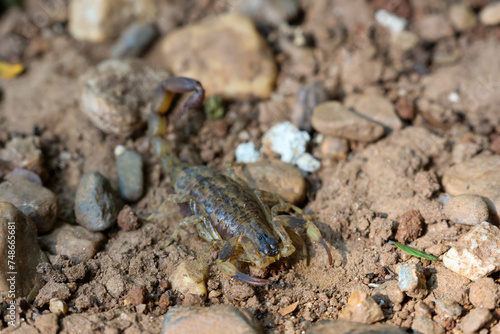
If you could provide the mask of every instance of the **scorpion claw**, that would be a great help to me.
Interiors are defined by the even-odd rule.
[[[268,280],[266,279],[257,278],[243,273],[239,271],[236,271],[236,274],[233,276],[232,277],[249,284],[258,285],[266,285],[268,284]]]
[[[319,237],[318,241],[325,249],[327,253],[328,257],[329,265],[331,266],[333,263],[333,258],[329,248],[322,237]]]

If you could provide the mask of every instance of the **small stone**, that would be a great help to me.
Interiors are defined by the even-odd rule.
[[[131,202],[135,202],[142,196],[144,188],[143,160],[141,155],[135,151],[126,150],[116,157],[117,169],[121,195],[124,200]]]
[[[341,161],[347,159],[347,155],[349,148],[347,140],[331,136],[325,136],[321,143],[320,150],[322,158],[331,159],[336,159]]]
[[[169,279],[173,290],[181,293],[185,295],[192,294],[202,296],[206,296],[207,292],[205,280],[205,274],[202,266],[200,262],[194,261],[193,262],[187,261],[182,261],[176,268]]]
[[[412,210],[405,213],[398,218],[398,227],[396,235],[396,239],[401,243],[406,244],[412,242],[422,235],[423,230],[424,226],[424,219],[418,210]]]
[[[251,163],[256,162],[260,160],[260,154],[258,150],[256,150],[255,145],[252,141],[247,143],[240,143],[236,149],[235,155],[236,157],[236,161],[238,162],[247,163]]]
[[[81,109],[87,115],[94,125],[106,133],[122,136],[128,136],[143,127],[145,123],[142,113],[147,114],[147,106],[151,101],[156,87],[159,83],[158,78],[165,79],[170,75],[165,69],[152,67],[142,60],[134,59],[111,59],[102,62],[80,77],[83,87],[81,98]]]
[[[402,123],[396,113],[393,105],[391,101],[383,96],[372,94],[351,94],[344,100],[344,105],[349,108],[354,108],[354,110],[371,121],[381,124],[388,130],[396,130],[402,128]]]
[[[421,301],[418,301],[415,305],[415,318],[421,317],[432,318],[431,309],[428,305]]]
[[[477,23],[477,18],[475,13],[466,5],[461,3],[457,3],[452,5],[449,10],[449,17],[452,24],[454,28],[458,31],[465,31],[470,29],[474,27]]]
[[[43,154],[41,150],[40,138],[36,136],[29,136],[25,138],[16,137],[7,142],[4,148],[0,150],[0,160],[7,161],[16,167],[29,170],[39,175],[43,175],[45,171],[44,164]]]
[[[290,122],[283,122],[271,127],[264,135],[262,139],[262,152],[271,151],[280,154],[281,160],[288,163],[295,164],[298,158],[305,153],[307,144],[310,140],[310,136],[306,131],[301,131]]]
[[[116,58],[137,57],[141,56],[146,49],[152,44],[153,40],[157,37],[158,33],[154,25],[149,23],[134,23],[123,32],[117,42],[115,43],[111,52],[111,57]]]
[[[480,20],[482,24],[487,25],[496,25],[500,23],[500,3],[496,2],[493,2],[484,7],[479,14]]]
[[[339,318],[346,320],[364,323],[367,324],[372,324],[385,318],[379,305],[369,296],[365,292],[359,291],[354,291],[351,295],[346,306],[343,309],[341,314]]]
[[[404,97],[400,97],[396,102],[395,108],[398,115],[404,120],[413,121],[415,118],[416,114],[416,110],[414,104],[408,99]]]
[[[315,158],[310,154],[308,153],[304,153],[297,159],[296,164],[299,169],[305,172],[309,173],[313,173],[319,170],[321,166],[321,165],[320,161]]]
[[[208,307],[188,307],[186,306],[176,307],[168,311],[164,318],[161,333],[164,334],[179,334],[177,333],[190,334],[202,333],[211,334],[229,333],[236,334],[260,334],[264,333],[262,326],[256,318],[247,310],[231,306],[223,305],[215,305]]]
[[[470,194],[465,194],[450,198],[445,202],[443,210],[445,215],[452,221],[459,224],[475,226],[484,221],[487,221],[489,217],[489,211],[486,203],[481,196]]]
[[[322,134],[339,137],[352,140],[371,142],[376,140],[384,134],[384,128],[380,125],[369,120],[349,110],[339,102],[335,101],[319,104],[314,110],[312,118],[312,124],[315,129]]]
[[[489,310],[482,308],[477,308],[470,311],[462,320],[460,324],[460,328],[464,334],[471,334],[476,333],[480,329],[487,323],[493,319],[493,317]]]
[[[312,326],[307,329],[307,334],[352,334],[356,333],[377,334],[403,334],[407,332],[403,329],[396,326],[384,324],[373,324],[369,325],[360,323],[343,320],[330,320],[326,321],[321,321],[312,325]]]
[[[308,85],[299,89],[290,117],[294,125],[300,129],[308,132],[312,132],[312,125],[311,120],[314,108],[319,104],[326,102],[328,98],[328,94],[322,82],[320,81],[316,81]]]
[[[11,176],[18,177],[16,176],[22,177],[28,180],[41,186],[43,186],[43,183],[39,175],[27,169],[17,168],[15,168],[12,172]]]
[[[108,180],[101,174],[97,172],[91,172],[83,175],[80,180],[78,186],[75,199],[75,214],[77,223],[91,231],[102,231],[107,229],[115,223],[120,209],[120,202],[113,190]]]
[[[68,310],[68,306],[67,305],[63,300],[56,298],[52,298],[49,303],[49,308],[50,312],[57,314],[66,314]]]
[[[425,16],[421,19],[417,21],[415,25],[417,33],[419,34],[421,38],[430,42],[435,42],[442,38],[447,37],[453,36],[453,30],[446,17],[442,14],[430,14]]]
[[[129,306],[129,305],[136,306],[144,303],[146,296],[147,292],[145,288],[141,286],[136,286],[130,290],[127,296],[123,301],[124,305]]]
[[[259,34],[251,20],[238,13],[232,13],[224,15],[210,17],[197,24],[189,25],[171,32],[164,39],[161,45],[165,61],[165,65],[173,71],[175,75],[196,78],[202,82],[208,96],[219,95],[226,98],[237,99],[249,99],[253,97],[265,99],[270,97],[276,80],[277,68],[271,51],[264,40]]]
[[[422,299],[428,294],[426,278],[421,267],[417,264],[401,264],[398,266],[399,272],[398,285],[402,291],[406,292],[407,295],[418,299]]]
[[[451,318],[456,320],[457,318],[461,316],[463,309],[457,302],[448,300],[436,299],[435,302],[435,308],[436,314],[442,318],[443,319]]]
[[[84,262],[94,257],[106,241],[106,237],[101,232],[92,232],[80,226],[76,226],[67,224],[63,224],[49,234],[39,237],[39,241],[42,248],[53,254],[62,255],[66,256],[71,259],[77,259],[81,262]]]
[[[122,0],[71,0],[69,6],[69,31],[74,38],[80,40],[100,43],[115,37],[129,25],[132,21],[151,21],[155,18],[157,11],[154,1],[148,0],[140,0],[133,2]]]
[[[71,293],[67,284],[54,282],[49,282],[43,286],[40,290],[37,296],[36,295],[35,305],[39,307],[43,307],[44,305],[49,304],[51,300],[55,299],[64,300],[70,297]]]
[[[22,177],[16,177],[12,177],[8,180],[0,184],[0,201],[5,201],[11,203],[25,214],[28,215],[35,224],[38,234],[44,234],[51,230],[57,216],[58,207],[56,195],[47,189]]]
[[[469,291],[469,299],[472,304],[477,308],[484,308],[492,310],[496,308],[499,304],[500,298],[500,294],[499,287],[492,278],[482,278],[477,280],[470,286]]]
[[[7,202],[0,202],[0,260],[0,297],[12,299],[9,295],[11,288],[15,291],[15,298],[25,297],[30,303],[34,299],[43,284],[41,275],[37,273],[36,267],[42,262],[46,262],[46,258],[38,246],[36,227],[29,217],[25,215],[13,205]],[[8,249],[10,245],[15,245],[15,252],[12,266],[7,260],[12,258],[12,250]],[[8,272],[15,272],[18,274],[13,276]],[[11,238],[15,235],[15,239]]]
[[[401,304],[404,300],[405,294],[400,288],[397,281],[392,280],[383,284],[378,288],[374,290],[373,299],[378,302],[380,300],[384,300],[385,303],[390,302],[389,305]]]
[[[391,43],[402,51],[407,51],[412,49],[418,45],[420,41],[420,39],[418,35],[412,32],[408,31],[402,31],[401,33],[395,34],[391,36]]]
[[[430,319],[426,317],[419,317],[414,320],[412,324],[411,329],[415,332],[413,333],[432,334],[444,334],[445,330],[441,326]]]
[[[453,196],[464,194],[474,194],[490,200],[486,201],[493,213],[498,215],[500,211],[500,156],[494,155],[492,156],[478,156],[448,168],[443,175],[442,183],[447,193]]]
[[[118,226],[122,228],[125,231],[131,231],[135,230],[140,227],[139,219],[138,218],[135,213],[129,205],[125,205],[120,212],[118,216],[117,221]]]
[[[370,6],[375,10],[383,9],[401,18],[410,19],[412,12],[412,7],[409,0],[401,0],[397,2],[390,0],[374,0],[370,2]]]
[[[376,21],[381,25],[389,30],[393,34],[397,34],[403,31],[407,24],[407,20],[391,13],[384,9],[379,9],[381,10],[376,11],[375,16]]]
[[[163,309],[167,309],[174,304],[173,303],[173,302],[169,292],[166,292],[162,294],[159,301],[158,306]]]
[[[250,0],[246,1],[236,1],[236,10],[252,18],[258,25],[268,25],[277,27],[296,17],[298,15],[300,8],[300,3],[296,0]]]
[[[444,266],[453,271],[472,280],[476,280],[499,270],[500,268],[500,229],[497,227],[487,222],[482,222],[460,238],[453,247],[444,254],[443,259]]]
[[[293,204],[298,205],[304,201],[306,193],[306,182],[300,171],[291,165],[278,160],[263,160],[258,162],[248,164],[243,167],[244,170],[235,170],[237,176],[247,181],[252,188],[259,189],[275,193],[281,196],[287,201]],[[249,175],[250,179],[245,175]]]

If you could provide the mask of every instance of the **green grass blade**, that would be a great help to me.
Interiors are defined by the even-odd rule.
[[[432,255],[416,249],[412,247],[404,245],[398,242],[394,241],[392,242],[399,248],[405,252],[411,255],[421,258],[427,259],[433,261],[440,261],[438,258]]]

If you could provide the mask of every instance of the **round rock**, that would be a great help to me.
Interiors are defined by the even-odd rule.
[[[210,17],[197,24],[189,25],[171,32],[162,42],[162,49],[166,66],[173,71],[175,75],[195,78],[202,82],[208,96],[215,95],[236,99],[248,99],[252,97],[263,98],[268,98],[273,90],[277,73],[277,68],[271,51],[264,40],[259,34],[251,20],[239,13],[229,13],[231,14]]]
[[[488,221],[489,213],[488,207],[485,201],[480,196],[471,194],[464,194],[449,199],[445,204],[443,209],[446,216],[452,221],[459,224],[475,226],[483,221]]]
[[[400,129],[402,127],[402,123],[397,114],[391,101],[383,96],[372,94],[352,94],[347,97],[344,104],[348,108],[352,107],[357,112],[369,119],[382,125],[386,128],[392,130]]]
[[[121,60],[112,58],[101,63],[95,68],[84,74],[80,79],[83,85],[83,91],[81,97],[81,109],[87,115],[94,125],[106,133],[124,136],[128,136],[137,130],[143,127],[145,123],[141,113],[147,114],[146,107],[151,100],[155,89],[159,83],[157,78],[166,79],[169,75],[168,71],[160,68],[153,68],[143,61],[136,59]]]
[[[449,10],[449,17],[452,24],[455,29],[459,31],[465,31],[474,27],[477,23],[477,17],[475,13],[466,5],[461,3],[457,3],[452,5]]]
[[[77,189],[75,201],[75,214],[77,223],[91,231],[103,231],[110,227],[116,222],[118,214],[121,208],[121,204],[114,192],[108,180],[101,174],[97,172],[91,172],[83,175],[80,180]]]
[[[325,135],[334,136],[353,140],[369,142],[374,141],[381,137],[384,133],[384,129],[383,126],[371,121],[360,115],[349,110],[339,102],[335,101],[319,104],[314,110],[312,118],[312,126],[319,132]]]
[[[142,195],[144,186],[143,163],[142,156],[136,152],[128,150],[123,151],[116,158],[118,176],[121,196],[125,200],[131,202],[137,201]]]
[[[11,289],[15,290],[15,298],[25,297],[29,302],[33,301],[37,294],[43,283],[41,276],[37,272],[36,268],[39,263],[46,262],[46,258],[40,249],[37,240],[37,232],[34,224],[29,217],[25,215],[13,205],[7,202],[0,202],[0,260],[0,297],[7,298]],[[9,274],[13,272],[18,274]]]
[[[485,25],[496,25],[500,23],[500,3],[496,2],[492,2],[483,8],[479,14],[481,23]]]

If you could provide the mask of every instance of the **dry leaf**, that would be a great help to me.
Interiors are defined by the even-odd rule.
[[[287,315],[288,314],[293,312],[297,307],[299,303],[298,301],[296,302],[291,304],[286,307],[279,310],[278,312],[283,316]]]

